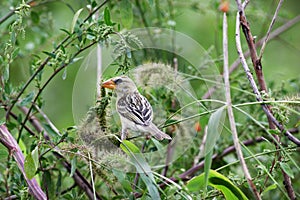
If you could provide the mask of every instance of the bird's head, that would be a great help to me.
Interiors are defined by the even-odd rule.
[[[102,83],[101,86],[105,88],[111,89],[116,91],[117,95],[117,96],[133,92],[137,90],[137,88],[135,84],[129,77],[125,76],[119,76],[110,79]]]

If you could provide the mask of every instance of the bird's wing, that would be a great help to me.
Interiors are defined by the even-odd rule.
[[[147,126],[149,126],[152,121],[153,115],[152,107],[146,98],[138,93],[139,92],[134,92],[132,93],[126,94],[118,100],[117,105],[117,110],[121,116],[122,116],[132,121],[137,124]]]

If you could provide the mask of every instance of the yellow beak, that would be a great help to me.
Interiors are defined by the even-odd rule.
[[[115,89],[116,87],[116,85],[114,81],[110,80],[106,81],[101,84],[102,87],[110,89]]]

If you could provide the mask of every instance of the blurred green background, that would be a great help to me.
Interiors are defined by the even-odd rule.
[[[67,0],[63,1],[46,1],[41,5],[33,8],[33,13],[42,13],[37,20],[32,13],[30,17],[35,20],[28,20],[27,25],[25,38],[18,41],[21,47],[20,53],[21,57],[14,62],[10,70],[12,82],[16,85],[27,80],[29,76],[29,68],[30,62],[27,56],[37,54],[43,57],[42,51],[52,50],[54,44],[62,38],[64,34],[61,29],[69,30],[71,25],[74,14],[79,8],[86,8],[87,1],[76,0]],[[161,1],[160,5],[162,9],[161,12],[166,12],[166,18],[162,19],[164,27],[170,28],[188,35],[197,41],[206,49],[213,48],[211,55],[214,59],[218,59],[222,54],[222,34],[221,30],[222,18],[222,13],[218,11],[218,7],[219,1],[193,0],[185,1]],[[300,61],[300,23],[298,23],[275,39],[269,42],[266,48],[262,63],[265,76],[268,84],[275,81],[275,84],[280,85],[290,79],[299,79],[300,69],[299,65]],[[67,76],[65,80],[62,79],[62,73],[51,82],[44,92],[44,99],[46,103],[44,106],[44,110],[59,129],[73,125],[72,108],[72,94],[74,79],[78,69],[81,66],[82,60],[70,66],[67,70]],[[247,9],[247,14],[253,34],[259,39],[265,34],[276,7],[276,1],[269,0],[267,1],[252,1]],[[237,57],[235,42],[235,22],[236,10],[235,1],[230,1],[230,10],[228,15],[229,29],[229,63],[232,63]],[[277,28],[288,20],[299,15],[300,5],[297,1],[285,1],[280,11],[276,22],[273,29]],[[141,1],[141,3],[146,9],[144,14],[149,26],[155,26],[160,25],[153,14],[155,7],[151,7],[150,1]],[[135,7],[133,11],[134,16],[131,28],[141,27],[141,19],[140,14]],[[2,16],[9,12],[9,1],[1,1],[0,15]],[[112,21],[120,22],[120,15],[117,7],[112,7],[111,11]],[[222,62],[215,63],[222,69]],[[7,26],[13,18],[12,19],[1,26]],[[173,16],[170,16],[169,9],[172,9]],[[45,73],[53,71],[48,67]],[[87,12],[86,10],[80,15],[84,16]],[[175,22],[175,27],[168,24]]]
[[[103,7],[108,7],[113,22],[117,23],[114,28],[118,32],[127,31],[135,28],[154,27],[168,28],[190,36],[206,49],[208,54],[221,73],[223,68],[222,53],[222,17],[223,13],[218,10],[220,0],[167,0],[163,1],[155,0],[130,1],[133,9],[128,10],[128,18],[124,19],[121,7],[123,1],[117,1],[110,1]],[[98,4],[104,1],[82,0],[43,0],[45,1],[33,1],[28,17],[24,17],[25,35],[19,35],[16,45],[20,48],[18,55],[10,67],[10,82],[14,86],[22,87],[31,75],[30,69],[34,61],[47,56],[43,51],[50,52],[67,34],[64,30],[71,30],[73,18],[78,10],[83,9],[78,19],[81,23],[89,12],[90,4],[94,2]],[[267,86],[271,88],[270,95],[277,100],[289,98],[299,94],[300,90],[300,23],[297,23],[288,30],[273,39],[268,43],[263,56],[262,63]],[[42,109],[61,132],[74,124],[72,107],[73,89],[77,73],[88,65],[95,65],[97,57],[89,57],[90,61],[86,61],[90,52],[95,50],[96,46],[78,56],[83,58],[76,63],[70,65],[53,79],[41,95]],[[253,34],[258,41],[265,35],[278,3],[278,0],[252,1],[248,6],[246,12]],[[236,113],[237,125],[241,142],[259,136],[266,136],[265,130],[255,124],[248,116],[252,116],[267,127],[267,119],[259,105],[244,106],[246,114]],[[231,76],[231,86],[241,90],[232,90],[232,99],[233,104],[255,102],[256,98],[244,91],[252,92],[241,66]],[[175,172],[175,176],[191,167],[191,154],[193,158],[197,153],[202,142],[202,135],[204,131],[198,131],[192,126],[188,127],[198,134],[189,150],[171,166]],[[238,57],[235,42],[235,19],[237,10],[235,1],[231,0],[228,15],[229,51],[229,64],[233,63]],[[273,30],[284,25],[288,21],[300,15],[300,4],[296,1],[285,1],[274,25]],[[223,130],[222,137],[214,147],[215,152],[219,153],[233,143],[230,131]],[[1,52],[5,46],[5,41],[9,41],[8,27],[18,18],[16,14],[1,24],[2,36],[0,46]],[[231,179],[236,178],[241,171],[240,166],[231,164],[235,155],[231,155],[220,160],[216,164],[223,167],[223,163],[231,163],[229,175],[233,172]],[[20,4],[20,0],[0,1],[0,18],[8,14],[10,10]],[[268,141],[252,146],[253,152],[258,154],[266,150],[275,149],[273,142]],[[264,179],[259,173],[264,170],[257,168],[257,163],[249,161],[251,169],[257,176],[256,180],[263,188],[267,185]],[[73,150],[77,148],[77,131],[71,132],[67,143],[60,146]],[[285,115],[291,118],[285,125],[289,128],[299,125],[299,116],[296,111],[290,115]],[[39,141],[33,137],[23,136],[29,153]],[[45,66],[42,82],[43,84],[53,72],[53,66]],[[262,158],[268,161],[263,163],[267,169],[274,156],[275,151]],[[199,81],[193,80],[192,85],[199,90],[195,92],[199,96],[205,93],[199,85]],[[202,129],[206,126],[210,116],[205,114],[198,124]],[[23,99],[29,93],[36,90],[33,82],[20,99]],[[83,161],[81,165],[86,177],[89,177],[88,165]],[[299,173],[293,168],[295,176],[295,190],[299,193],[297,180]],[[279,166],[273,177],[279,177],[280,184],[283,183]],[[68,155],[74,161],[82,159],[80,156]],[[244,49],[248,49],[243,34],[242,43]],[[12,127],[13,133],[17,135],[19,126]],[[94,88],[85,88],[86,91],[97,93]],[[167,54],[165,62],[169,62],[170,53],[161,52]],[[294,156],[296,161],[300,155],[295,150]],[[237,180],[237,185],[246,185],[245,182],[238,183],[242,178]],[[284,136],[282,144],[289,144]],[[281,160],[277,161],[287,164],[289,160]],[[147,61],[151,60],[146,57],[138,59]],[[248,59],[249,66],[252,70],[252,62]],[[102,179],[98,179],[97,185],[102,184]],[[51,158],[47,164],[52,163],[55,158]],[[200,52],[194,52],[194,56],[198,56]],[[0,115],[4,114],[4,110],[0,110]],[[66,171],[64,177],[70,177]],[[135,177],[128,176],[128,181]],[[83,99],[87,93],[82,93]],[[193,73],[187,75],[201,75]],[[279,114],[286,114],[283,110]],[[6,164],[1,168],[6,169]],[[102,14],[104,8],[99,11]],[[282,193],[276,192],[278,196]],[[16,113],[20,112],[15,108]],[[67,183],[66,188],[71,184]],[[268,195],[272,195],[272,190]],[[133,63],[132,68],[136,67]],[[103,190],[107,189],[104,185]],[[72,138],[74,134],[76,139]]]

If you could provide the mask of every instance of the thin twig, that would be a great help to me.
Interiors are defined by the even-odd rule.
[[[60,132],[59,131],[55,126],[44,112],[35,104],[33,104],[35,109],[40,113],[46,122],[57,135],[61,136]],[[35,120],[37,120],[36,117]]]
[[[174,142],[170,142],[167,147],[166,158],[165,166],[162,173],[163,176],[166,176],[169,168],[170,163],[171,163],[174,150],[174,148],[173,148],[176,142],[177,141],[172,141]]]
[[[233,140],[237,155],[240,161],[243,171],[243,172],[250,187],[256,199],[261,199],[260,195],[257,190],[256,187],[253,182],[248,168],[245,161],[239,142],[234,115],[233,112],[231,99],[230,90],[229,74],[228,67],[228,52],[227,21],[227,17],[225,12],[223,15],[223,52],[224,60],[223,58],[224,65],[223,70],[224,76],[223,74],[224,79],[225,89],[225,94],[227,105],[228,118],[229,120]],[[237,21],[237,26],[239,31],[239,21]]]
[[[29,109],[27,114],[24,119],[22,123],[22,125],[19,132],[18,139],[21,137],[21,132],[22,134],[23,127],[26,123],[29,118],[31,112],[33,108],[33,106],[36,102],[38,99],[40,95],[46,87],[57,74],[66,67],[67,67],[69,63],[64,63],[61,67],[57,68],[50,76],[38,91],[35,97],[32,102],[32,104]],[[96,44],[96,41],[93,42],[85,47],[79,50],[73,55],[72,59],[76,58],[79,54],[83,52],[95,44]]]
[[[282,171],[284,178],[284,183],[283,183],[291,200],[296,200],[296,196],[294,190],[292,186],[291,179],[286,172],[282,169],[280,170]]]
[[[245,0],[242,5],[243,7],[243,9],[245,9],[249,3],[251,1],[249,0]]]
[[[300,15],[299,15],[294,18],[290,20],[283,25],[271,32],[269,36],[269,41],[274,39],[276,38],[282,33],[286,31],[296,24],[300,21]],[[236,70],[240,64],[240,60],[238,57],[231,65],[229,71],[230,74]],[[202,97],[202,99],[207,99],[216,91],[217,87],[211,87]],[[263,38],[259,40],[255,43],[255,47],[257,47],[261,46],[266,37],[263,37]],[[245,58],[247,58],[250,56],[250,52],[248,49],[244,54]]]
[[[96,194],[95,185],[94,181],[92,163],[90,154],[88,151],[88,158],[90,159],[88,159],[90,170],[91,181],[93,192],[93,200],[96,200],[97,199]]]
[[[267,116],[269,123],[269,127],[272,129],[278,128],[282,132],[284,132],[284,135],[291,141],[300,146],[300,140],[292,135],[289,131],[285,129],[283,125],[279,123],[272,113],[272,112],[269,106],[265,104],[263,104],[263,100],[258,89],[251,73],[245,59],[243,55],[242,48],[240,42],[239,29],[240,23],[247,41],[250,52],[251,58],[256,74],[261,89],[267,92],[267,88],[262,71],[261,61],[257,59],[257,55],[252,36],[248,23],[246,20],[245,16],[243,16],[244,11],[243,13],[240,9],[237,15],[236,40],[236,44],[238,51],[239,56],[241,60],[242,65],[249,81],[254,93],[256,96],[257,101],[262,102],[261,106],[263,110]],[[295,194],[291,182],[290,177],[283,171],[284,178],[285,182],[285,186],[287,190],[288,194],[291,199],[295,199]],[[279,142],[279,137],[275,134],[274,137]],[[237,4],[241,2],[237,0]],[[276,142],[276,149],[278,145]],[[241,7],[238,5],[239,9]],[[240,21],[238,24],[238,20]]]
[[[27,126],[25,124],[25,127],[24,127],[27,132],[31,135],[37,138],[38,138],[38,135],[32,130]],[[18,120],[18,116],[14,113],[10,112],[10,114],[9,112],[10,116],[14,117],[12,118],[15,119],[18,123],[19,121]],[[6,106],[5,109],[6,111]]]
[[[8,117],[10,112],[14,106],[26,89],[34,79],[37,75],[37,74],[43,70],[46,65],[51,59],[53,57],[49,56],[48,56],[41,64],[37,69],[27,81],[23,86],[18,94],[15,99],[12,103],[8,109],[6,116],[7,119]],[[104,2],[97,7],[90,13],[89,14],[79,26],[80,27],[82,27],[86,21],[87,21],[100,9],[110,0],[105,0]],[[55,48],[51,53],[54,53],[64,45],[68,40],[72,38],[73,35],[70,34],[61,41]]]
[[[275,22],[279,11],[282,5],[283,1],[284,0],[280,0],[278,4],[275,12],[269,27],[267,33],[263,42],[262,47],[260,51],[260,54],[258,59],[261,60],[262,58],[263,53],[270,35],[271,30]]]
[[[16,11],[18,11],[18,9],[12,9],[12,10],[2,17],[0,19],[0,25],[8,19],[15,14]],[[32,7],[30,4],[35,1],[33,0],[29,0],[31,1],[27,1],[26,4],[31,6]]]
[[[159,187],[162,188],[168,185],[168,183],[173,183],[177,182],[181,180],[186,181],[191,179],[195,173],[196,173],[201,169],[205,166],[204,165],[205,161],[203,159],[200,163],[192,167],[186,171],[181,174],[180,174],[175,177],[171,177],[167,180],[159,184]],[[223,150],[223,152],[219,154],[217,153],[215,153],[212,157],[212,161],[215,161],[221,159],[231,153],[235,151],[235,147],[236,146],[232,145]],[[242,142],[243,145],[246,146],[254,145],[254,144],[265,141],[265,138],[261,137],[258,137],[254,139],[250,139]],[[141,193],[137,193],[136,192],[135,197],[140,197],[141,195]]]
[[[90,199],[94,199],[94,193],[92,187],[82,174],[80,173],[78,169],[76,169],[72,177],[74,180],[77,186],[79,186],[86,194],[89,198]],[[42,132],[45,140],[52,144],[51,138],[50,138],[48,133],[47,132],[42,126],[39,120],[34,116],[30,116],[30,118],[29,120],[32,125],[38,132]],[[66,161],[66,159],[63,155],[59,153],[60,151],[60,149],[56,146],[52,147],[55,148],[55,151],[52,151],[52,152],[56,158],[61,160],[63,165],[67,170],[70,174],[71,170],[71,165],[70,163]],[[25,114],[28,113],[29,109],[25,107],[19,107],[21,111],[25,113]],[[97,200],[99,200],[101,199],[99,195],[96,193]],[[28,126],[24,126],[25,128]]]
[[[255,48],[253,41],[251,43],[252,37],[252,35],[250,31],[250,27],[248,25],[247,21],[245,21],[245,17],[240,14],[244,12],[239,11],[237,16],[240,22],[236,28],[236,44],[240,60],[245,72],[248,79],[258,102],[261,102],[261,105],[263,110],[267,116],[268,120],[269,120],[270,128],[273,129],[276,127],[287,136],[288,139],[297,145],[300,146],[300,140],[294,136],[287,130],[285,128],[282,124],[280,124],[271,112],[270,107],[267,105],[263,103],[263,99],[260,93],[252,75],[242,51],[242,46],[241,48],[239,29],[241,23],[241,25],[244,33],[248,42],[251,58],[255,69],[258,80],[259,83],[262,90],[267,91],[266,85],[262,72],[261,63],[257,61],[257,56]]]
[[[187,180],[191,179],[194,174],[204,167],[204,160],[201,161],[201,162],[187,170],[178,176],[169,178],[170,180],[174,181],[183,180]],[[215,161],[222,158],[235,151],[235,147],[236,146],[232,145],[223,150],[223,152],[219,154],[217,154],[217,153],[212,156],[212,161]],[[254,139],[250,139],[242,142],[245,146],[249,146],[264,141],[264,138],[262,137],[258,137]],[[166,185],[166,183],[163,183],[159,185],[162,187]]]
[[[72,177],[78,186],[85,192],[89,199],[93,200],[94,199],[94,195],[92,187],[82,174],[76,169]],[[70,163],[66,161],[66,158],[65,158],[59,153],[55,151],[51,152],[59,159],[63,160],[62,161],[63,166],[66,168],[69,173],[71,173],[71,168],[72,168]],[[100,196],[96,193],[96,200],[101,200]]]

